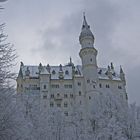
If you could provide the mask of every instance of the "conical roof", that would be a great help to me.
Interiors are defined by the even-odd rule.
[[[90,29],[90,27],[87,22],[86,20],[85,13],[83,17],[83,23],[82,28],[79,38],[79,40],[83,39],[81,38],[90,37],[94,40],[94,36]]]

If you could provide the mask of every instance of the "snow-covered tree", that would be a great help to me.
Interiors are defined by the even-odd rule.
[[[95,95],[94,101],[93,104],[93,110],[91,114],[91,118],[89,118],[89,119],[91,123],[94,139],[95,140],[102,139],[100,140],[105,139],[116,140],[121,138],[122,136],[122,130],[121,125],[122,123],[125,119],[128,108],[126,104],[124,104],[124,103],[120,97],[113,95],[109,93],[107,94],[101,94]]]
[[[7,37],[4,33],[4,30],[5,24],[1,24],[0,27],[0,140],[15,140],[19,139],[21,140],[30,139],[26,128],[28,128],[25,121],[22,111],[20,109],[21,106],[16,104],[16,100],[15,91],[11,83],[11,80],[15,78],[15,74],[11,71],[12,66],[14,66],[15,62],[16,55],[12,45],[9,43],[7,43]],[[0,2],[3,2],[7,0],[5,0],[1,0]],[[1,6],[0,9],[3,9]]]
[[[22,109],[22,107],[19,103],[17,106],[16,102],[16,98],[18,97],[12,94],[16,92],[13,89],[9,88],[2,88],[0,92],[0,139],[3,140],[14,140],[18,139],[23,140],[30,137],[29,132],[30,132],[28,128],[29,128],[27,121],[25,119],[21,109]]]
[[[129,107],[126,118],[125,119],[123,123],[123,133],[124,137],[128,140],[136,140],[140,139],[140,126],[139,111],[139,106],[138,108],[135,104],[131,104]]]
[[[101,94],[95,95],[93,105],[93,109],[91,115],[90,119],[89,117],[90,124],[92,128],[93,136],[93,140],[136,140],[140,139],[140,111],[139,107],[136,107],[135,104],[129,106],[125,103],[123,101],[120,97],[109,93],[107,94],[103,94],[105,93]]]
[[[15,51],[13,48],[13,44],[12,46],[11,44],[6,42],[7,37],[4,33],[4,28],[5,24],[1,24],[0,27],[0,88],[5,88],[9,87],[9,83],[11,79],[15,78],[15,74],[12,72],[11,71],[11,67],[14,66],[16,56]]]

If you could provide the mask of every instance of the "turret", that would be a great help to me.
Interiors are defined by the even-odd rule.
[[[40,73],[43,67],[41,63],[40,63],[38,67],[39,73]]]
[[[126,84],[125,75],[121,66],[120,67],[120,78],[124,84],[125,86]]]
[[[59,70],[59,79],[63,79],[64,77],[64,75],[62,74],[64,74],[62,69],[62,65],[60,63]]]
[[[86,92],[93,90],[94,87],[95,89],[95,85],[92,85],[96,83],[97,83],[98,79],[97,70],[97,60],[96,62],[97,51],[94,47],[94,36],[91,31],[90,28],[90,27],[87,23],[85,15],[84,15],[83,19],[83,23],[81,31],[79,38],[79,40],[81,45],[81,49],[79,54],[82,61],[82,67],[83,73],[85,80],[86,88]]]
[[[107,74],[110,80],[111,78],[112,80],[112,74],[110,66],[108,66]]]
[[[50,71],[50,67],[48,63],[47,67],[43,66],[40,62],[38,69],[39,69],[39,73],[40,85],[40,90],[42,94],[42,98],[43,96],[47,96],[50,86],[50,80],[51,76]]]
[[[23,75],[22,68],[24,66],[23,62],[21,62],[20,67],[19,73],[16,81],[17,81],[17,93],[21,93],[23,90],[23,84],[22,86],[23,82],[22,84],[23,79]]]
[[[114,70],[114,67],[112,61],[111,64],[111,70]]]
[[[82,30],[79,37],[79,40],[82,48],[93,47],[94,41],[94,36],[91,31],[90,28],[90,27],[87,23],[85,15],[84,15],[83,19],[84,17],[82,28]]]

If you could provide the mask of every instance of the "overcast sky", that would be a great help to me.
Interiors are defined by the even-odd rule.
[[[0,4],[6,9],[0,13],[0,17],[1,21],[5,22],[7,26],[6,25],[5,31],[8,36],[8,41],[12,43],[15,47],[17,51],[18,57],[17,62],[18,60],[17,73],[19,69],[19,64],[21,60],[25,63],[23,64],[38,65],[41,61],[43,65],[49,64],[52,65],[66,64],[69,60],[70,55],[71,56],[75,64],[81,64],[81,61],[79,55],[80,48],[79,39],[83,17],[83,12],[86,12],[87,23],[91,26],[91,29],[95,37],[95,47],[98,51],[97,62],[99,67],[106,67],[112,61],[118,71],[119,66],[122,65],[126,75],[127,83],[127,90],[129,97],[129,103],[136,102],[140,105],[140,89],[139,91],[140,83],[140,0],[10,0],[6,2]]]

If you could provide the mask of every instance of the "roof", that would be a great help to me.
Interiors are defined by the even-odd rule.
[[[80,40],[85,37],[91,37],[93,40],[94,42],[94,36],[91,31],[90,28],[90,27],[87,23],[85,15],[84,15],[83,19],[84,17],[83,22],[82,29],[80,34],[79,39]]]
[[[25,66],[21,66],[20,71],[20,72],[22,71],[23,78],[26,78],[24,77],[28,76],[26,71],[28,70],[29,77],[32,78],[39,78],[39,75],[50,75],[51,77],[51,79],[60,79],[60,76],[60,75],[64,77],[61,77],[61,78],[66,79],[73,79],[73,74],[76,77],[83,77],[82,68],[82,66],[80,65],[74,66],[70,65],[62,66],[63,65],[59,66],[49,66],[49,69],[48,66],[42,66],[40,69],[39,66],[23,65]],[[108,80],[109,80],[109,77],[107,73],[108,69],[106,68],[98,68],[98,75],[99,79]],[[111,69],[110,72],[112,76],[112,80],[116,80],[121,81],[119,74],[113,69]]]
[[[99,79],[109,80],[109,78],[107,74],[108,69],[106,68],[98,68],[98,75]],[[114,70],[112,68],[111,71],[110,71],[112,75],[112,80],[116,80],[121,81],[119,74]]]

